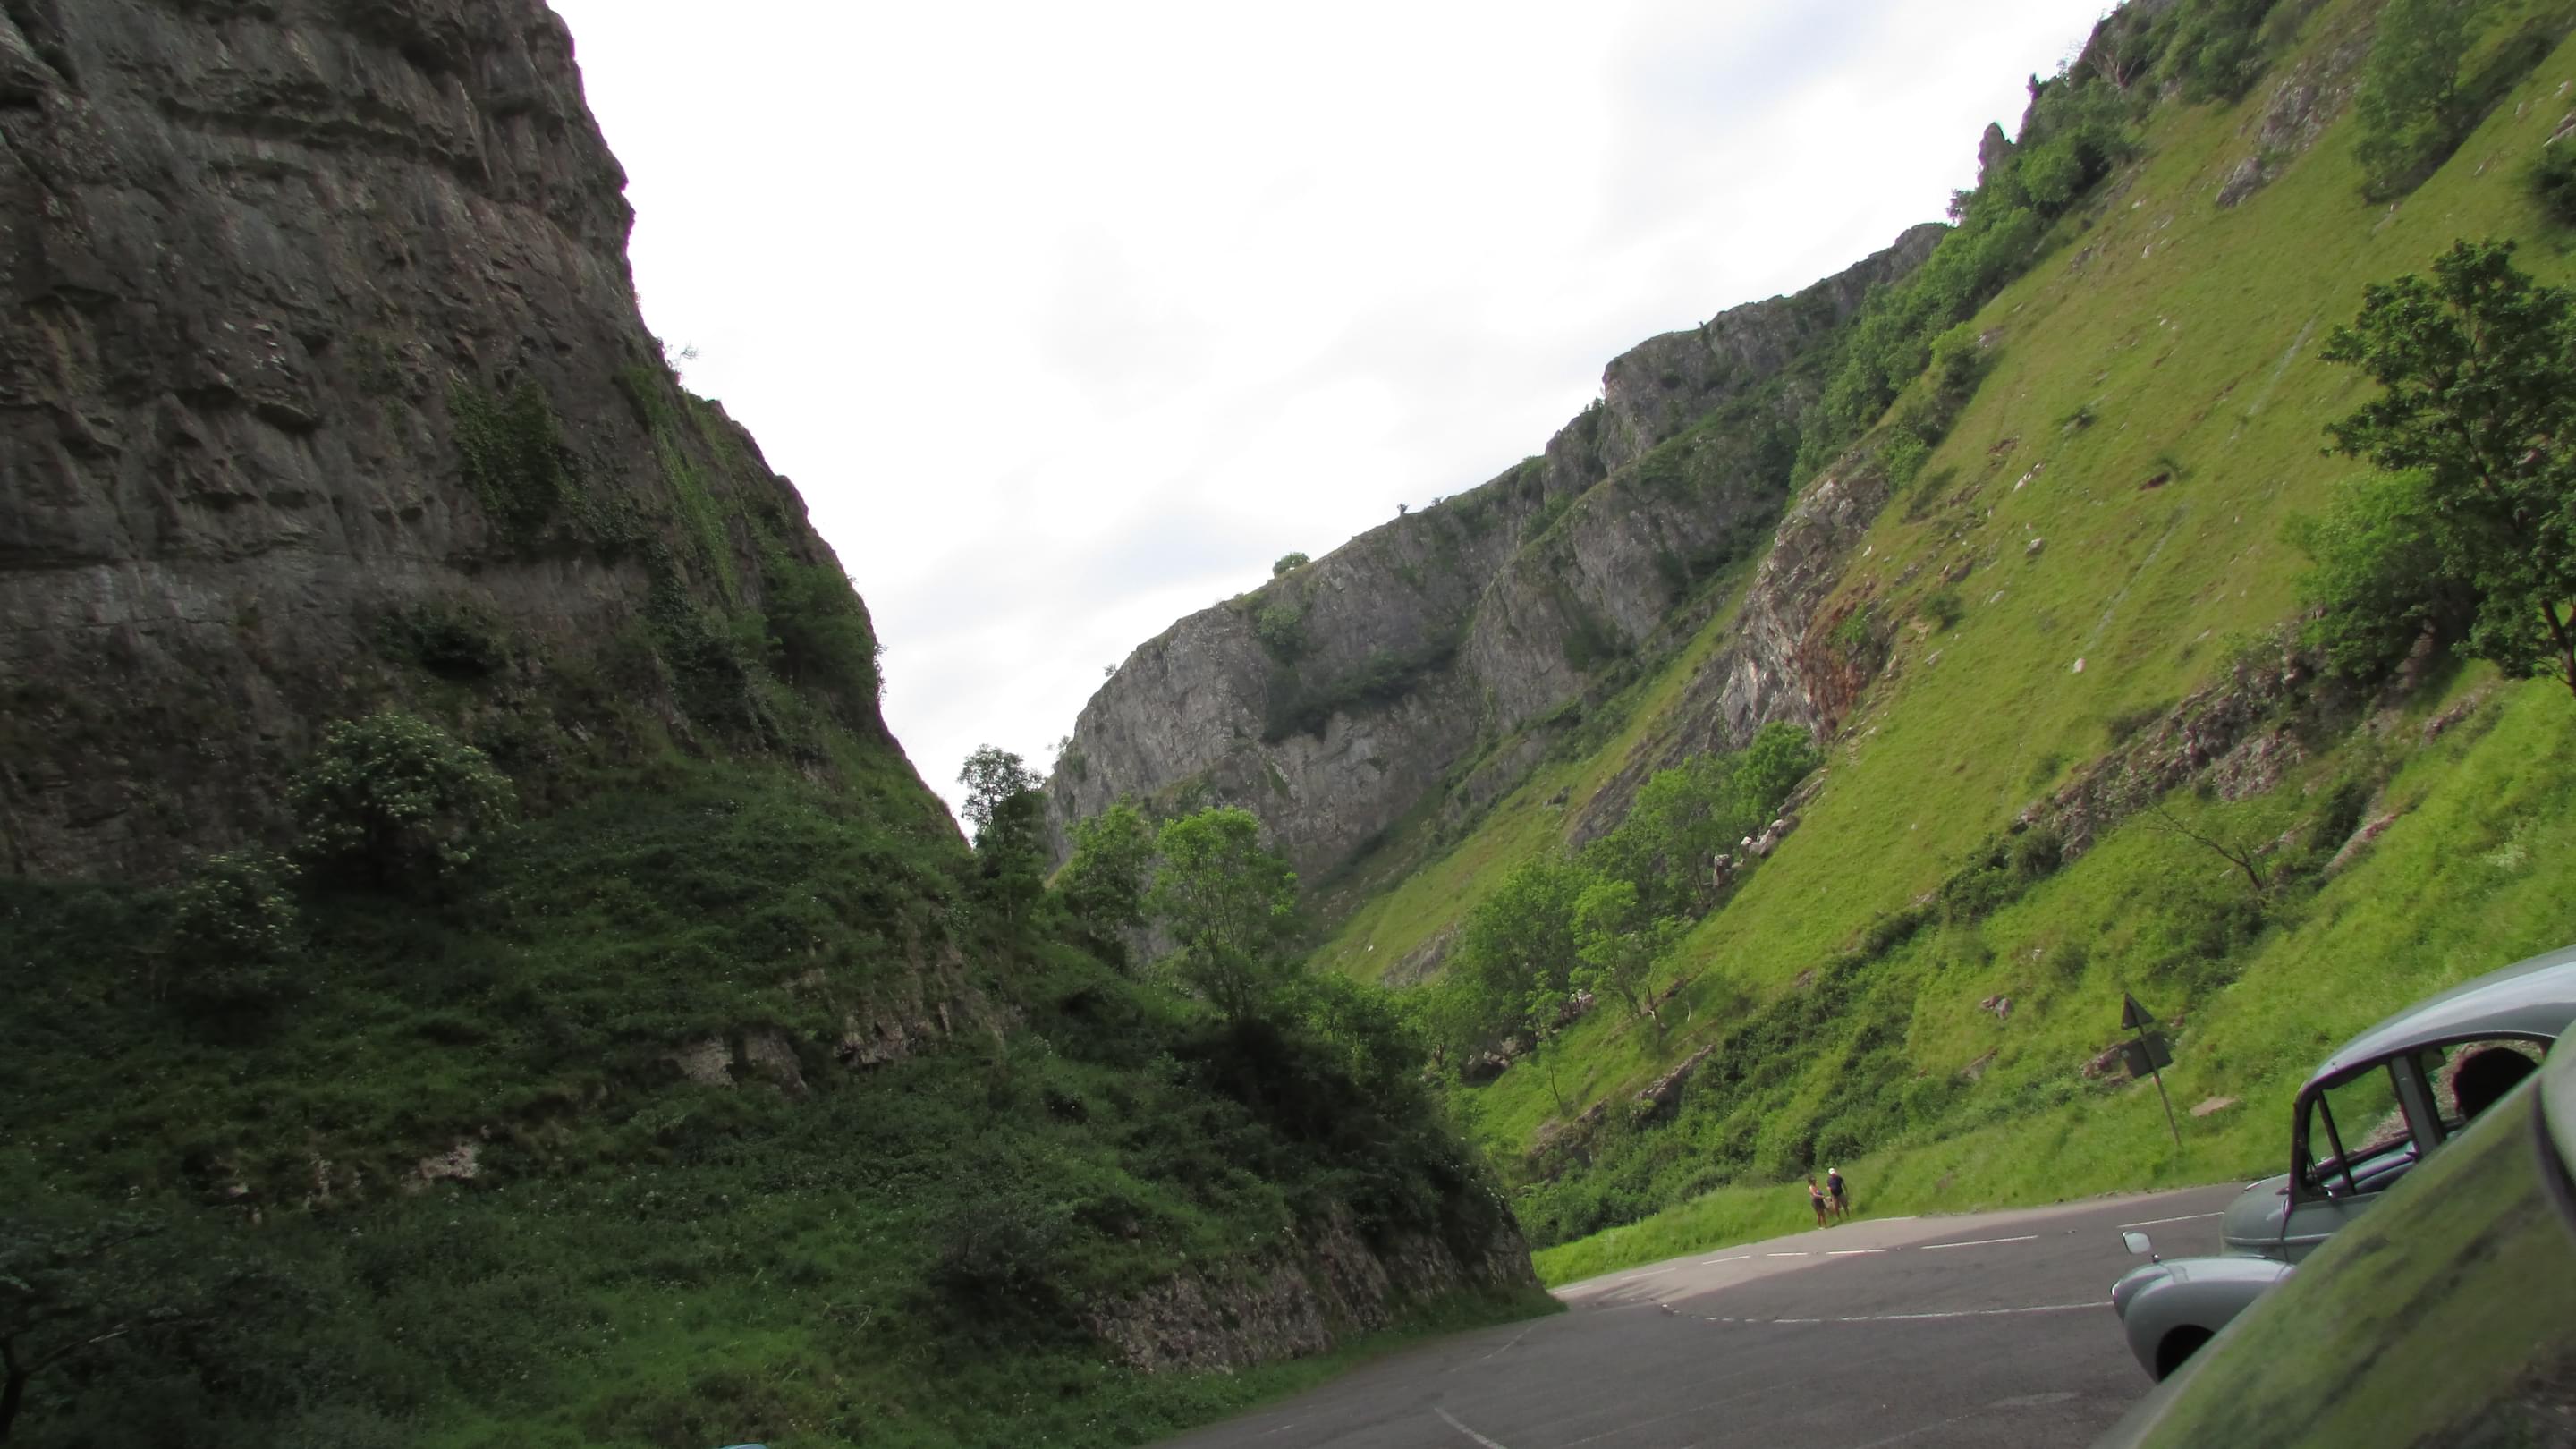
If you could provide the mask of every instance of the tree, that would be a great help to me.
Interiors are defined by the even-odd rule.
[[[2361,134],[2356,151],[2365,175],[2365,194],[2380,200],[2410,190],[2443,161],[2458,144],[2470,118],[2459,82],[2459,68],[2468,51],[2475,0],[2390,0],[2379,16],[2377,33],[2353,102]]]
[[[2369,287],[2354,325],[2336,329],[2321,355],[2366,370],[2386,391],[2327,429],[2338,451],[2415,480],[2412,497],[2393,488],[2346,497],[2322,529],[2369,540],[2368,547],[2322,549],[2310,586],[2342,593],[2318,600],[2348,620],[2323,631],[2331,641],[2340,629],[2387,629],[2410,589],[2450,591],[2468,612],[2464,651],[2520,676],[2556,675],[2576,693],[2576,292],[2539,285],[2511,265],[2511,242],[2461,242],[2434,262],[2431,282],[2413,274]],[[2400,568],[2422,572],[2412,582],[2379,571]]]
[[[1625,881],[1596,880],[1583,891],[1573,910],[1579,964],[1572,976],[1577,987],[1621,1000],[1633,1017],[1654,1022],[1659,1033],[1662,1024],[1654,1011],[1652,981],[1653,968],[1679,938],[1681,923],[1671,917],[1657,918],[1642,908],[1637,887]]]
[[[1295,919],[1297,879],[1284,861],[1260,847],[1258,818],[1240,807],[1215,807],[1164,824],[1155,841],[1162,860],[1145,903],[1148,914],[1178,945],[1166,967],[1184,987],[1206,1000],[1228,1019],[1240,1022],[1264,1014],[1294,977],[1296,965],[1284,949]]]
[[[174,895],[169,938],[170,953],[177,966],[170,983],[174,994],[191,1005],[221,1010],[259,1007],[275,998],[286,986],[284,969],[301,948],[302,925],[289,889],[295,872],[290,862],[256,849],[214,855],[200,862]]]
[[[1506,875],[1491,893],[1469,912],[1446,972],[1468,997],[1461,1015],[1480,1024],[1472,1033],[1487,1041],[1526,1030],[1543,1033],[1558,1004],[1569,994],[1576,947],[1572,909],[1591,873],[1562,856],[1548,855],[1527,861]]]
[[[1073,827],[1071,856],[1054,881],[1054,894],[1077,934],[1100,955],[1124,966],[1127,960],[1126,936],[1144,924],[1143,899],[1155,848],[1154,832],[1133,804],[1123,801]]]
[[[979,840],[993,820],[1002,803],[1019,794],[1038,789],[1042,782],[1019,755],[991,745],[983,745],[970,754],[957,778],[969,791],[962,810]]]
[[[518,809],[514,788],[481,751],[460,742],[429,720],[389,710],[362,720],[338,722],[327,728],[319,748],[289,786],[288,797],[300,826],[298,852],[316,864],[353,872],[380,885],[421,884],[457,874],[472,864],[482,844],[507,825]]]
[[[1310,556],[1302,551],[1293,551],[1275,560],[1273,567],[1273,576],[1278,577],[1311,562]]]
[[[975,828],[973,841],[983,886],[1008,918],[1018,920],[1042,890],[1044,807],[1039,787],[1042,782],[1018,755],[987,744],[970,754],[957,779],[969,788],[963,811]]]
[[[29,1386],[39,1373],[77,1361],[141,1355],[211,1366],[232,1347],[223,1341],[284,1305],[286,1286],[273,1273],[235,1261],[221,1241],[179,1241],[162,1219],[129,1212],[101,1214],[70,1205],[55,1207],[30,1193],[0,1213],[0,1442],[6,1442],[27,1403]]]

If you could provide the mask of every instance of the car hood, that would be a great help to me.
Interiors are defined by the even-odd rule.
[[[2212,1256],[2166,1260],[2134,1269],[2112,1285],[2111,1300],[2115,1310],[2125,1317],[2131,1303],[2146,1289],[2160,1283],[2191,1284],[2242,1283],[2258,1290],[2273,1284],[2294,1270],[2289,1264],[2276,1260],[2246,1256]]]
[[[2284,1255],[2284,1227],[2289,1206],[2289,1176],[2284,1174],[2257,1181],[2245,1188],[2223,1213],[2221,1227],[2223,1251],[2228,1254],[2280,1260]]]

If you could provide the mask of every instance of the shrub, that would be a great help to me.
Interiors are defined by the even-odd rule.
[[[1312,560],[1309,555],[1301,551],[1293,551],[1282,556],[1274,562],[1272,572],[1274,578],[1306,565]]]
[[[190,1004],[221,1009],[256,1006],[276,997],[285,985],[284,967],[302,947],[301,917],[289,892],[295,867],[273,853],[253,849],[215,855],[200,862],[174,896],[168,944],[175,968],[170,980],[172,993]]]
[[[788,685],[824,696],[846,723],[857,723],[873,713],[882,696],[881,647],[864,606],[845,575],[832,566],[799,563],[780,552],[772,552],[763,565],[764,616],[778,672]]]
[[[1290,599],[1264,603],[1254,618],[1254,630],[1256,637],[1273,657],[1282,664],[1292,664],[1303,654],[1305,647],[1303,607]]]
[[[546,394],[533,383],[524,383],[502,398],[463,383],[450,390],[450,411],[464,476],[501,533],[524,540],[538,533],[563,505],[575,499],[579,486],[574,456],[563,440]]]
[[[2563,226],[2576,227],[2576,147],[2551,145],[2544,148],[2539,157],[2526,173],[2526,186],[2533,199],[2549,219]]]
[[[1922,616],[1942,631],[1955,626],[1964,615],[1964,607],[1956,589],[1944,588],[1933,593],[1924,600],[1921,611]]]
[[[2472,39],[2472,5],[2462,0],[2390,0],[2379,17],[2378,30],[2353,102],[2361,136],[2355,149],[2364,173],[2364,194],[2380,201],[2412,189],[2445,160],[2465,133],[2471,117],[2458,73]]]
[[[427,720],[390,710],[361,720],[330,725],[318,750],[290,784],[289,799],[300,828],[298,852],[315,864],[342,870],[381,885],[419,885],[470,867],[479,848],[516,813],[515,791],[482,754]]]
[[[391,658],[416,664],[429,672],[453,680],[476,680],[496,674],[509,667],[513,653],[507,629],[490,611],[473,602],[423,601],[388,612],[379,622],[376,634],[378,649]]]

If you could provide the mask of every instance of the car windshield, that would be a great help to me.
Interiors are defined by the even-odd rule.
[[[2382,1065],[2358,1077],[2326,1089],[2311,1099],[2306,1126],[2305,1151],[2311,1166],[2305,1174],[2308,1187],[2331,1193],[2372,1191],[2375,1177],[2412,1161],[2412,1140],[2390,1067]]]

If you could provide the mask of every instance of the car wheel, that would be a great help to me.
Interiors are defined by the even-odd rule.
[[[2156,1368],[2156,1376],[2159,1381],[2171,1375],[2214,1335],[2209,1330],[2197,1327],[2183,1327],[2167,1335],[2158,1348]]]

